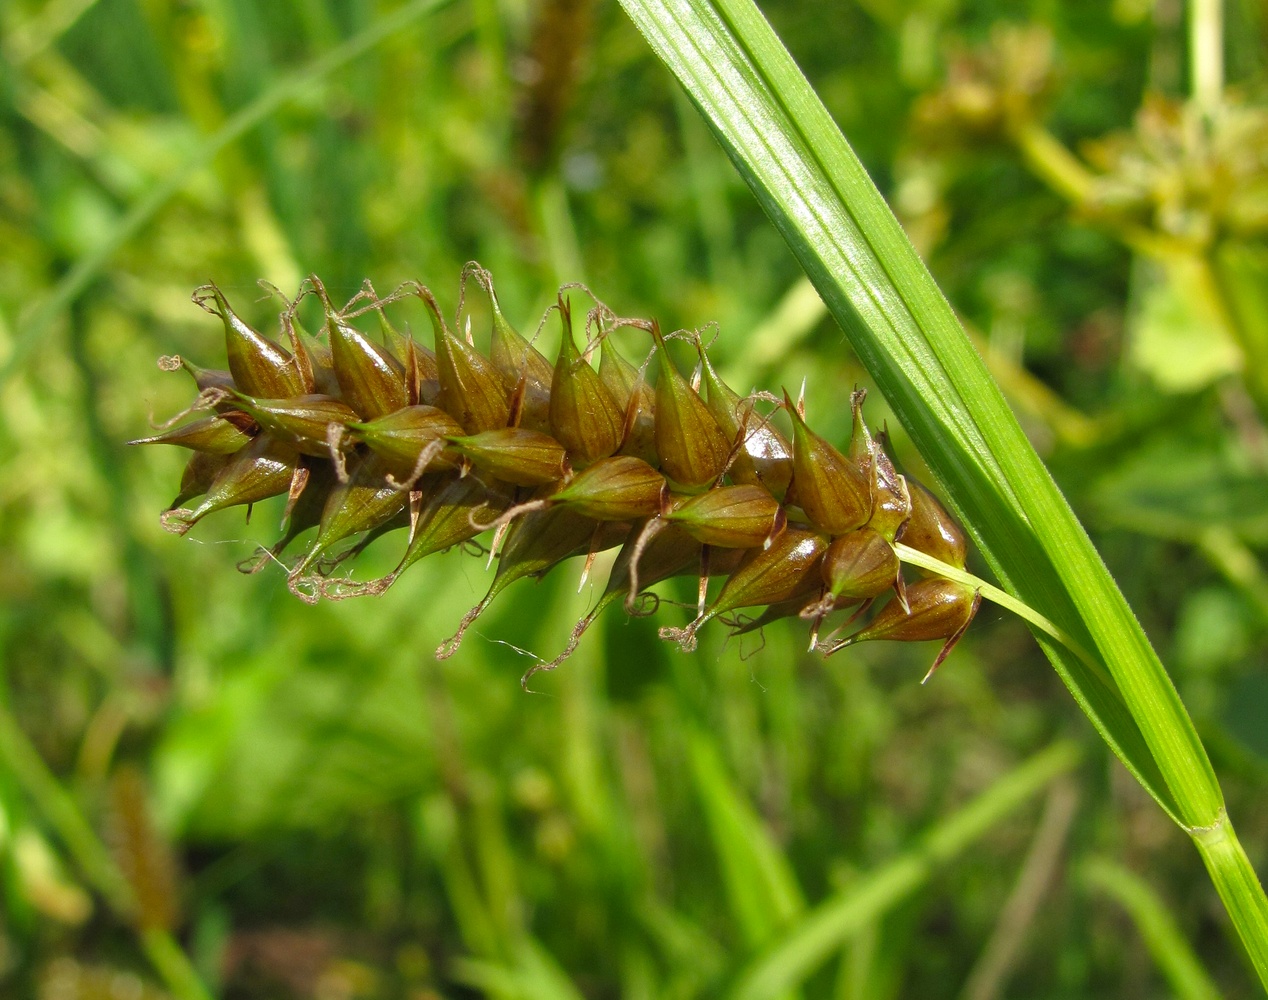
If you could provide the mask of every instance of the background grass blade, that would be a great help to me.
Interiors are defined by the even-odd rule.
[[[800,914],[804,907],[800,888],[788,861],[757,814],[730,781],[713,743],[704,735],[694,734],[691,741],[691,763],[696,786],[713,838],[736,922],[743,928],[747,944],[752,948],[763,944]]]
[[[1070,620],[1072,634],[1086,633],[1102,654],[1137,725],[1132,726],[1106,702],[1094,679],[1057,655],[1080,700],[1099,715],[1099,727],[1162,805],[1188,826],[1203,826],[1215,821],[1222,800],[1210,765],[1172,685],[1111,578],[1004,402],[1001,394],[874,186],[783,47],[752,3],[723,1],[710,6],[630,1],[626,8],[714,126],[716,134],[786,238],[962,512],[989,561],[1010,589],[1056,618]],[[1151,752],[1165,784],[1160,785],[1141,751]]]
[[[1141,935],[1151,955],[1179,1000],[1220,1000],[1222,995],[1206,971],[1176,924],[1168,907],[1145,881],[1118,863],[1105,858],[1091,858],[1079,865],[1079,873],[1088,887],[1112,898],[1125,909]]]
[[[743,974],[733,993],[733,1000],[768,1000],[799,984],[848,940],[915,891],[936,871],[1058,776],[1069,771],[1080,759],[1076,745],[1063,742],[1054,744],[1002,777],[982,794],[930,830],[919,843],[890,862],[871,871],[854,886],[814,908]]]
[[[826,110],[752,0],[622,0],[623,6],[708,120],[717,138],[780,231],[931,467],[1005,588],[1036,608],[1105,662],[1112,685],[1052,643],[1038,638],[1067,685],[1107,743],[1166,811],[1194,835],[1214,829],[1232,838],[1214,771],[1170,679],[1093,545],[1025,435],[934,281]],[[1231,873],[1232,857],[1215,880],[1263,979],[1268,983],[1268,904],[1259,886]]]

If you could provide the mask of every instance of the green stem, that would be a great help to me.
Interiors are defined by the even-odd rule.
[[[1192,828],[1188,830],[1206,866],[1213,883],[1239,935],[1251,961],[1262,983],[1268,986],[1268,903],[1258,877],[1226,814],[1221,812],[1215,823],[1206,828]]]

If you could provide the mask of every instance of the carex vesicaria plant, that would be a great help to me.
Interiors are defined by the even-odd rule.
[[[291,591],[306,601],[381,593],[418,559],[457,545],[488,553],[498,564],[491,587],[436,654],[452,656],[469,626],[499,594],[523,577],[539,577],[569,559],[584,559],[584,575],[602,550],[619,548],[605,589],[560,656],[534,669],[554,668],[568,656],[604,607],[620,601],[630,613],[649,612],[658,604],[645,588],[676,575],[699,579],[697,615],[687,626],[661,628],[661,636],[692,650],[700,627],[716,619],[741,634],[783,617],[809,620],[813,644],[828,654],[865,640],[942,640],[935,668],[966,629],[980,601],[975,588],[933,574],[906,584],[897,542],[962,570],[966,555],[964,533],[928,489],[900,474],[863,419],[864,391],[851,393],[853,432],[839,447],[811,429],[802,403],[760,392],[744,397],[723,382],[696,334],[663,335],[655,321],[619,321],[647,337],[648,360],[640,369],[611,342],[612,314],[599,304],[586,318],[584,343],[578,343],[570,301],[559,295],[560,346],[554,365],[504,317],[489,273],[473,263],[463,272],[486,292],[493,320],[487,354],[476,348],[469,323],[450,325],[430,289],[411,284],[380,300],[369,283],[341,308],[315,276],[305,280],[299,297],[316,296],[324,322],[315,336],[301,329],[292,302],[279,319],[288,346],[249,327],[214,284],[197,290],[194,301],[223,320],[228,369],[204,369],[184,360],[164,359],[163,368],[186,368],[200,391],[184,423],[133,443],[170,443],[193,451],[175,503],[163,516],[163,526],[181,535],[212,511],[287,494],[286,523],[277,545],[241,567],[250,573],[285,559]],[[401,556],[396,569],[382,579],[355,582],[334,572],[374,538],[396,536]],[[421,299],[432,324],[434,350],[416,342],[389,319],[386,309],[405,299]],[[680,370],[666,342],[691,339],[700,364],[693,378]],[[887,594],[878,613],[844,638],[838,635]],[[849,617],[822,641],[818,638],[826,620],[839,611]],[[364,330],[354,321],[373,312],[378,330]]]

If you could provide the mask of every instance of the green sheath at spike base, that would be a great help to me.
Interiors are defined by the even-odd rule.
[[[961,569],[966,561],[965,535],[930,491],[901,475],[862,419],[863,391],[852,392],[853,430],[841,449],[814,432],[786,393],[782,405],[765,393],[743,398],[723,382],[695,333],[663,336],[655,320],[604,321],[615,314],[600,303],[587,317],[584,343],[579,345],[569,301],[557,297],[562,346],[553,365],[505,318],[488,272],[473,263],[463,273],[486,292],[493,317],[486,351],[471,343],[470,322],[451,327],[430,289],[412,285],[432,322],[435,352],[414,341],[387,313],[400,296],[381,301],[369,283],[341,309],[316,277],[305,279],[299,296],[316,295],[325,317],[319,336],[302,331],[290,305],[280,321],[291,350],[255,332],[214,285],[197,290],[194,301],[221,320],[228,369],[207,369],[175,356],[159,361],[164,370],[186,369],[200,392],[192,421],[132,443],[177,445],[193,451],[164,526],[181,535],[214,511],[285,495],[285,528],[279,542],[239,565],[245,573],[263,570],[310,537],[306,550],[287,558],[291,591],[306,601],[381,593],[421,558],[457,546],[490,551],[499,562],[490,589],[436,654],[453,656],[466,629],[494,598],[523,578],[541,576],[570,559],[584,559],[583,581],[598,552],[621,545],[606,586],[559,656],[530,670],[552,669],[566,659],[604,608],[621,601],[630,613],[649,613],[659,602],[645,589],[676,575],[698,577],[699,612],[686,627],[662,627],[661,636],[693,649],[700,629],[715,619],[740,635],[783,618],[809,620],[813,647],[830,654],[863,640],[942,641],[936,667],[968,627],[980,599],[974,590],[934,575],[907,582],[894,545],[900,543]],[[381,537],[400,544],[398,567],[382,579],[358,582],[332,572]],[[666,343],[686,337],[700,359],[696,382],[682,375]],[[892,590],[876,614],[845,639],[832,637]],[[640,370],[613,343],[618,328],[634,356],[648,359]],[[854,610],[824,641],[817,638],[830,616]],[[373,312],[370,333],[356,323]]]

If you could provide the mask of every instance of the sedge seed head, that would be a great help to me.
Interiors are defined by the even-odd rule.
[[[488,356],[449,329],[431,292],[421,285],[402,286],[423,299],[436,334],[433,353],[393,326],[384,309],[406,292],[380,300],[369,283],[340,311],[316,278],[308,278],[299,296],[316,295],[325,309],[324,336],[313,337],[298,323],[295,300],[280,318],[291,351],[243,323],[214,285],[199,289],[194,300],[223,321],[228,370],[205,369],[178,357],[161,360],[161,368],[185,368],[202,393],[178,425],[134,442],[175,444],[193,450],[164,526],[180,534],[212,511],[287,494],[284,533],[271,549],[239,564],[245,573],[259,571],[315,527],[315,538],[296,560],[287,583],[305,601],[380,593],[419,558],[469,541],[496,524],[492,547],[499,562],[491,588],[437,655],[456,651],[464,631],[498,593],[525,576],[541,576],[568,558],[586,556],[583,581],[596,552],[621,545],[601,599],[574,630],[567,649],[542,670],[562,663],[603,608],[623,597],[632,613],[649,613],[658,601],[644,589],[673,575],[697,575],[700,613],[686,628],[661,630],[687,650],[705,622],[719,616],[737,635],[792,615],[811,621],[812,646],[829,654],[859,641],[942,639],[938,664],[962,634],[978,605],[977,592],[933,575],[907,588],[893,543],[898,540],[960,568],[965,564],[965,535],[934,496],[899,473],[862,418],[863,391],[852,394],[853,433],[843,452],[816,434],[784,394],[793,433],[789,440],[754,406],[766,396],[739,397],[718,375],[699,340],[701,393],[676,368],[654,321],[616,321],[652,331],[658,374],[653,387],[603,333],[598,369],[577,347],[567,301],[557,300],[564,336],[553,366],[504,317],[487,271],[468,265],[490,297],[493,319]],[[410,529],[401,563],[384,579],[355,584],[330,572],[378,538],[405,526]],[[828,615],[859,605],[849,623],[891,588],[896,596],[856,634],[834,643],[817,639]],[[381,327],[377,340],[357,329],[350,321],[373,310]],[[710,604],[707,586],[712,576],[723,580]],[[599,303],[594,312],[604,324],[615,314]]]

